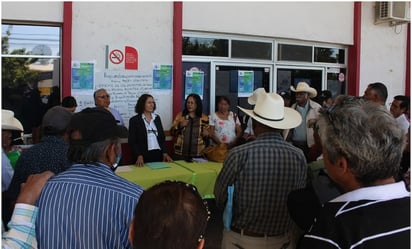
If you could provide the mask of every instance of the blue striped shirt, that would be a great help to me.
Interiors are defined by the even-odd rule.
[[[141,187],[129,182],[118,176],[107,166],[102,164],[94,165],[87,165],[77,164],[48,181],[39,199],[39,215],[36,224],[36,231],[39,248],[49,249],[64,248],[106,249],[121,248],[132,248],[128,240],[129,225],[132,219],[135,206],[143,190]]]
[[[256,140],[235,148],[230,151],[223,164],[223,167],[217,178],[214,191],[217,205],[222,207],[225,203],[227,198],[227,186],[234,184],[234,190],[232,226],[239,229],[243,229],[251,232],[274,235],[283,235],[288,232],[292,225],[292,221],[288,213],[286,202],[288,194],[293,190],[305,187],[307,169],[306,160],[301,150],[284,141],[279,133],[268,132],[259,135]]]

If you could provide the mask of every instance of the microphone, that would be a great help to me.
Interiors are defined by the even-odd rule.
[[[189,120],[190,116],[188,115],[186,115],[185,118],[185,120]]]

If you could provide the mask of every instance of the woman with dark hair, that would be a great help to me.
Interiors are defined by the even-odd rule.
[[[183,111],[178,113],[174,119],[171,131],[173,136],[177,137],[174,147],[175,151],[175,159],[178,160],[184,159],[189,160],[194,157],[201,157],[203,150],[207,144],[209,136],[209,121],[208,116],[202,113],[202,101],[199,95],[195,94],[189,94],[185,101],[185,107]]]
[[[129,129],[128,142],[136,165],[140,167],[144,165],[145,162],[156,162],[163,161],[170,162],[172,161],[171,157],[167,154],[165,144],[165,136],[160,116],[154,112],[156,109],[156,105],[153,96],[147,94],[143,94],[139,98],[135,107],[135,111],[137,114],[129,120]]]
[[[175,181],[165,181],[146,190],[141,196],[134,212],[134,218],[130,226],[129,239],[133,245],[133,249],[201,249],[204,245],[204,237],[207,225],[210,215],[207,206],[194,186],[183,182]]]
[[[210,136],[213,142],[217,144],[221,144],[222,143],[226,144],[229,149],[235,146],[242,135],[242,131],[239,120],[236,114],[230,111],[230,100],[225,96],[220,96],[217,100],[217,111],[211,115],[210,120]]]

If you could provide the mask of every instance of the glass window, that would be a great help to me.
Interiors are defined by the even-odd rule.
[[[346,94],[346,77],[347,77],[345,68],[340,68],[335,71],[337,72],[328,72],[327,75],[327,90],[331,91],[332,95],[334,99],[339,95],[344,94]]]
[[[345,51],[344,49],[332,48],[319,47],[315,47],[314,54],[314,61],[316,62],[335,63],[344,64],[345,62]]]
[[[278,60],[291,61],[293,61],[312,62],[312,47],[310,46],[296,45],[283,44],[279,44],[278,47]]]
[[[260,59],[267,60],[271,60],[272,58],[272,45],[271,43],[261,42],[250,41],[232,40],[231,55],[234,58]]]
[[[229,53],[227,52],[229,51],[228,44],[229,44],[227,39],[202,38],[196,37],[185,37],[184,35],[182,42],[182,51],[183,55],[194,55],[207,56],[224,57],[228,57]]]
[[[60,27],[51,26],[18,25],[12,24],[2,24],[2,109],[8,109],[14,111],[15,117],[19,119],[23,125],[25,134],[35,133],[34,130],[39,128],[44,113],[51,107],[60,104],[60,49],[61,45],[60,36]],[[36,142],[36,138],[32,138]]]

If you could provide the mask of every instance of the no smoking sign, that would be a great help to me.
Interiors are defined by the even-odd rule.
[[[124,49],[117,47],[111,48],[110,50],[108,45],[106,45],[105,56],[106,58],[105,63],[105,67],[106,69],[110,69],[121,70],[121,69],[128,70],[138,70],[138,53],[137,49],[131,46],[124,46]]]
[[[110,51],[109,58],[110,62],[112,62],[114,64],[118,64],[122,63],[124,59],[124,55],[122,51],[117,49]]]

